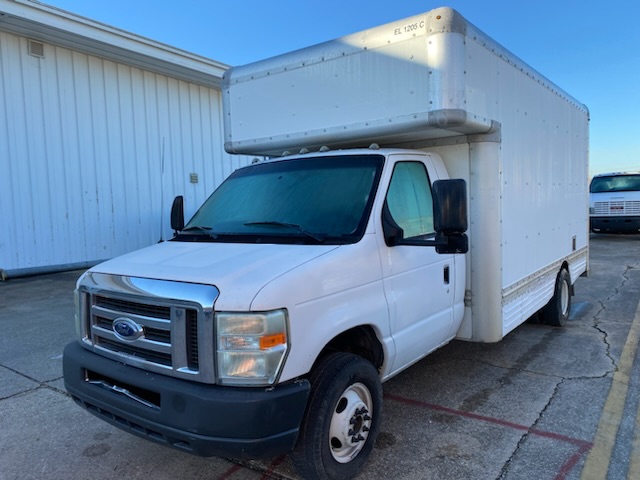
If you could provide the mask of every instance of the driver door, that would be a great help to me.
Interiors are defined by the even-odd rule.
[[[380,247],[384,289],[389,308],[391,330],[396,353],[391,370],[391,375],[419,359],[449,340],[453,313],[454,285],[454,256],[449,254],[437,254],[434,246],[404,245],[388,246],[382,239]],[[435,235],[433,216],[433,203],[431,191],[431,178],[438,179],[429,157],[419,156],[413,157],[407,156],[395,163],[385,199],[385,206],[394,221],[403,231],[403,238],[415,240],[426,239],[434,240]]]

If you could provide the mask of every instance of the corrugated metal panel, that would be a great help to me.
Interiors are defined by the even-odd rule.
[[[247,161],[247,157],[229,156],[223,150],[220,91],[44,43],[44,57],[29,55],[28,38],[0,32],[0,217],[3,223],[0,233],[0,268],[7,271],[90,262],[113,257],[170,237],[169,210],[174,195],[184,194],[188,217],[228,174]],[[198,183],[190,183],[190,173],[198,174]],[[161,234],[161,211],[164,215],[164,230]]]

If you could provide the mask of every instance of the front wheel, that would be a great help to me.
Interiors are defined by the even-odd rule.
[[[563,268],[558,275],[556,281],[555,286],[554,295],[548,304],[541,310],[541,318],[544,323],[554,326],[565,326],[569,316],[571,305],[571,285],[569,272]]]
[[[345,353],[334,353],[321,360],[311,377],[311,390],[307,411],[302,424],[297,444],[292,454],[292,458],[296,467],[305,479],[322,479],[339,480],[352,478],[360,472],[373,448],[378,434],[382,410],[382,388],[377,370],[370,362],[356,355]]]

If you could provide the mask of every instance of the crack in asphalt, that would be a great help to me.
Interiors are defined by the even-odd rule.
[[[639,269],[634,265],[627,265],[621,275],[621,282],[616,286],[614,286],[613,292],[603,300],[597,300],[601,308],[593,315],[592,324],[592,328],[596,330],[601,336],[606,348],[606,355],[611,363],[612,367],[604,376],[612,374],[618,370],[618,363],[611,352],[611,344],[608,338],[608,332],[600,326],[600,316],[607,310],[606,303],[611,301],[620,294],[626,283],[631,280],[629,275],[629,271]]]
[[[50,390],[60,393],[66,396],[70,396],[66,391],[49,384],[50,383],[64,378],[61,376],[51,379],[45,381],[41,381],[12,368],[5,365],[0,365],[0,368],[3,368],[28,380],[37,384],[37,385],[32,388],[25,389],[7,396],[0,397],[0,401],[9,399],[21,396],[44,388]]]
[[[602,335],[602,340],[605,345],[606,349],[605,348],[605,353],[612,365],[612,369],[607,371],[602,377],[607,376],[615,372],[618,368],[617,363],[611,352],[611,345],[608,339],[608,335],[607,331],[601,328],[597,322],[597,317],[594,318],[593,328],[597,331]]]
[[[531,432],[536,430],[536,427],[542,419],[556,397],[563,383],[568,380],[574,380],[598,378],[603,378],[612,374],[619,369],[618,364],[611,351],[612,346],[608,339],[609,335],[607,331],[599,325],[600,316],[607,310],[606,302],[612,301],[615,297],[621,293],[626,283],[630,281],[629,271],[639,268],[635,266],[627,265],[622,274],[620,283],[613,287],[613,292],[603,300],[598,300],[599,308],[592,318],[592,323],[591,327],[599,333],[605,346],[605,354],[611,363],[612,368],[599,376],[589,376],[567,377],[555,375],[551,375],[533,371],[526,369],[527,363],[523,361],[524,357],[530,354],[535,355],[539,353],[536,348],[531,348],[522,356],[516,361],[512,367],[506,367],[510,370],[525,371],[530,373],[555,377],[560,379],[556,385],[546,404],[540,411],[537,417],[520,438],[511,454],[504,464],[496,480],[503,480],[509,473],[511,465],[514,460],[531,435]],[[543,338],[545,338],[550,334],[546,334]]]
[[[519,439],[512,453],[506,461],[503,466],[500,473],[496,478],[496,480],[504,479],[509,472],[511,464],[520,450],[531,435],[532,432],[537,430],[537,426],[544,416],[546,412],[550,407],[554,399],[557,395],[560,389],[561,385],[565,382],[565,378],[559,377],[560,379],[549,398],[548,402],[545,405],[540,411],[537,417]]]

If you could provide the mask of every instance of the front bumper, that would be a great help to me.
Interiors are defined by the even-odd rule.
[[[623,233],[638,232],[640,229],[640,217],[636,216],[604,216],[596,217],[592,216],[590,219],[590,227],[591,231],[602,232],[618,232]]]
[[[305,409],[310,387],[309,382],[304,380],[270,388],[255,388],[225,387],[181,380],[131,367],[103,357],[85,349],[76,341],[64,348],[63,363],[65,388],[76,402],[91,413],[116,426],[140,437],[197,455],[245,458],[273,457],[290,451],[294,446]]]

